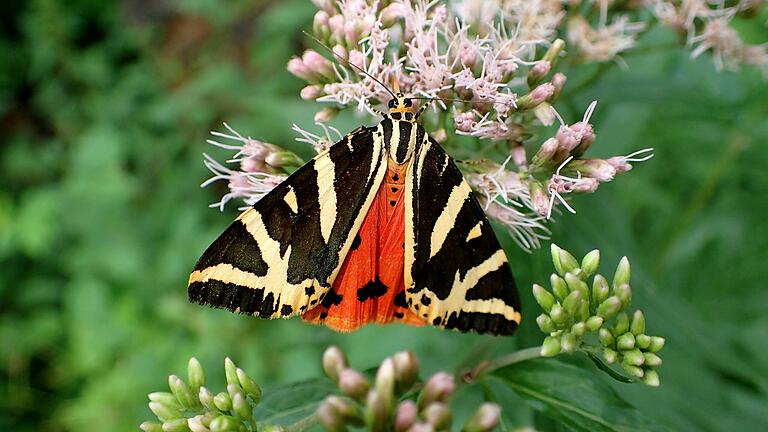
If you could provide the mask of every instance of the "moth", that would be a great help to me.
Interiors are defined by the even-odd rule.
[[[519,296],[508,261],[478,201],[451,157],[431,138],[417,120],[429,103],[414,111],[413,100],[400,92],[395,81],[386,113],[377,111],[383,118],[377,126],[358,128],[307,163],[243,213],[205,251],[189,277],[188,294],[191,302],[265,318],[302,316],[303,320],[346,333],[369,323],[385,324],[396,322],[417,326],[428,325],[461,331],[510,336],[521,321]]]

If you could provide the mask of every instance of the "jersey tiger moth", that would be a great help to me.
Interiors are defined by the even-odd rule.
[[[368,323],[400,322],[411,325],[430,325],[459,331],[511,335],[521,321],[519,297],[508,262],[479,203],[454,162],[417,121],[427,103],[417,112],[412,112],[412,100],[399,92],[396,85],[383,120],[374,127],[360,127],[307,163],[243,213],[206,249],[189,278],[188,293],[192,302],[265,318],[301,316],[304,320],[344,332],[354,330]]]

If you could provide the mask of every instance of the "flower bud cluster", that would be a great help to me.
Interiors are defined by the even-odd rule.
[[[364,427],[370,431],[395,431],[399,432],[436,431],[450,431],[453,423],[449,401],[455,390],[454,376],[443,372],[433,375],[421,386],[416,386],[418,379],[418,363],[411,352],[400,352],[384,360],[376,371],[375,377],[371,380],[362,373],[350,367],[344,354],[338,347],[329,347],[323,355],[323,370],[338,386],[342,395],[330,395],[318,406],[317,415],[324,429],[330,431],[345,431],[349,428]],[[481,432],[494,430],[500,421],[500,408],[496,404],[487,403],[480,406],[472,417],[465,424],[461,430],[469,432]],[[420,393],[414,394],[415,387],[421,387]]]
[[[551,249],[552,259],[556,272],[550,276],[550,291],[538,284],[533,284],[533,296],[544,311],[535,319],[541,331],[548,334],[542,345],[541,354],[546,357],[582,350],[587,351],[599,350],[608,363],[617,363],[631,376],[651,386],[659,386],[659,378],[655,368],[662,364],[657,352],[664,346],[664,338],[646,335],[645,317],[639,309],[630,316],[627,312],[631,304],[632,292],[630,285],[630,264],[626,257],[621,259],[611,282],[597,272],[601,253],[597,250],[590,251],[579,263],[573,255],[553,243]],[[590,337],[597,340],[591,345]]]
[[[170,392],[155,392],[149,394],[149,409],[157,416],[158,422],[147,421],[141,424],[139,428],[146,432],[243,432],[256,430],[256,422],[252,415],[253,409],[260,403],[262,392],[258,384],[228,358],[225,359],[225,373],[227,384],[226,390],[215,394],[205,387],[205,374],[202,366],[194,357],[189,360],[187,382],[174,375],[169,376]]]

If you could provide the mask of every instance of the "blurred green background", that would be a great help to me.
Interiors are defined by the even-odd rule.
[[[0,3],[0,392],[0,431],[128,431],[152,416],[146,406],[146,393],[164,388],[168,373],[183,373],[188,357],[198,356],[215,384],[223,382],[221,363],[227,354],[266,387],[319,375],[321,351],[332,342],[344,347],[356,367],[367,368],[399,349],[415,350],[426,373],[458,367],[469,350],[505,352],[541,343],[532,312],[515,338],[495,338],[397,326],[367,328],[346,336],[291,320],[266,322],[186,303],[186,277],[201,252],[237,215],[233,205],[223,214],[206,206],[224,193],[224,184],[202,190],[197,186],[209,176],[200,161],[208,131],[227,121],[242,133],[284,145],[309,158],[312,149],[295,143],[291,123],[309,127],[318,105],[298,98],[301,82],[285,72],[285,63],[307,43],[299,31],[310,26],[314,8],[307,0],[163,1],[36,0]],[[588,81],[596,66],[582,66],[566,72],[575,91],[566,91],[557,108],[569,119],[578,119],[590,100],[601,101],[593,118],[599,138],[591,154],[610,157],[653,145],[657,157],[591,195],[574,199],[578,214],[558,216],[552,239],[579,256],[595,247],[603,250],[603,272],[610,273],[622,254],[632,259],[635,305],[645,310],[650,333],[667,336],[661,388],[611,384],[646,415],[672,431],[763,430],[768,423],[768,229],[768,207],[768,85],[756,70],[717,73],[707,57],[690,61],[687,50],[668,47],[673,37],[661,29],[641,39],[641,46],[664,46],[627,55],[628,71],[611,65],[597,82]],[[546,281],[551,268],[547,248],[527,255],[505,239],[528,312],[536,309],[528,289],[534,281]],[[512,395],[506,408],[512,426],[526,425],[535,419]],[[763,19],[740,29],[747,39],[767,40]],[[349,114],[332,122],[343,131],[362,122]],[[572,360],[599,374],[592,365],[575,355]],[[473,388],[462,397],[473,400]],[[552,423],[543,430],[561,429]]]

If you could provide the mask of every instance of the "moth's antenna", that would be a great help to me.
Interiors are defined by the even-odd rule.
[[[453,102],[476,103],[508,103],[508,102],[493,100],[482,101],[468,100],[459,99],[451,98],[427,97],[412,97],[409,99],[425,100],[436,101],[434,100]]]
[[[302,30],[304,34],[322,46],[327,50],[334,56],[340,60],[347,65],[352,67],[357,70],[361,73],[367,76],[383,87],[395,100],[397,97],[386,85],[363,69],[345,59],[336,53],[328,46],[321,41],[316,37],[312,35],[307,32]]]

